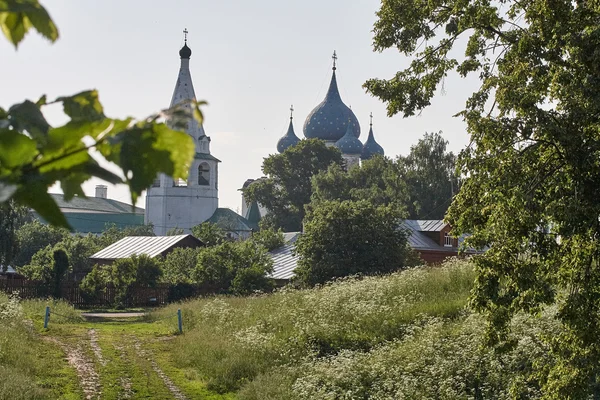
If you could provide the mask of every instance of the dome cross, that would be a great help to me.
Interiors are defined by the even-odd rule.
[[[293,114],[294,110],[293,105],[291,105],[290,110],[290,120],[293,119]]]
[[[373,115],[371,111],[370,116],[370,125],[372,128],[373,122]]]
[[[187,43],[187,36],[188,32],[187,28],[184,28],[183,32],[184,34],[184,42]]]
[[[335,50],[334,50],[332,58],[333,60],[333,69],[335,72],[336,68],[336,62],[338,58]]]

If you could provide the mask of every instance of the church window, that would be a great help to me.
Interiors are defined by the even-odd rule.
[[[154,180],[152,186],[153,187],[160,187],[160,180],[161,179],[157,178],[155,179]]]
[[[198,170],[198,185],[207,186],[210,184],[210,168],[207,163],[203,163],[199,165]]]

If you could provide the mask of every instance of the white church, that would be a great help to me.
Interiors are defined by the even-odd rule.
[[[256,204],[249,204],[242,198],[242,216],[227,208],[218,208],[218,165],[220,161],[210,153],[210,138],[206,134],[202,125],[190,118],[186,131],[194,140],[196,152],[187,181],[176,180],[164,174],[160,174],[146,193],[145,224],[153,224],[155,235],[165,235],[170,229],[183,229],[184,233],[190,233],[192,227],[207,221],[218,224],[235,236],[246,236],[258,229],[258,222],[266,210]],[[336,64],[337,56],[334,51],[331,81],[324,100],[312,110],[305,120],[303,131],[305,137],[324,140],[328,146],[336,146],[342,153],[347,169],[355,166],[377,154],[384,155],[384,150],[374,139],[371,117],[369,134],[364,144],[359,140],[361,131],[359,122],[355,114],[342,100],[338,89],[336,75]],[[183,47],[179,51],[181,64],[170,107],[181,104],[185,107],[190,108],[189,102],[196,100],[189,65],[192,52],[187,43],[187,30],[183,30],[186,35]],[[301,140],[295,135],[292,115],[289,124],[288,132],[277,142],[277,149],[280,154]],[[244,182],[244,187],[253,183],[253,178]]]

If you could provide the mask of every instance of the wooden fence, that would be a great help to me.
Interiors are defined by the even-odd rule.
[[[177,301],[182,299],[215,293],[214,288],[197,285],[182,285],[158,284],[154,287],[134,286],[129,289],[127,297],[122,305],[126,307],[143,307],[165,305],[172,301]],[[77,307],[107,307],[115,305],[116,289],[112,286],[108,286],[94,298],[85,297],[79,287],[79,283],[73,282],[66,282],[61,285],[61,298]],[[22,299],[45,298],[50,297],[53,291],[53,286],[42,282],[23,279],[0,279],[0,291],[16,295]]]

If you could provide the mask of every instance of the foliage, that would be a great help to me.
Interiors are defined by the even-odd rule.
[[[182,107],[164,111],[139,121],[129,117],[124,119],[112,119],[105,116],[97,91],[89,90],[70,96],[63,96],[49,102],[45,95],[35,102],[28,100],[13,105],[7,109],[0,108],[0,203],[12,198],[19,204],[32,208],[51,224],[69,228],[66,219],[48,192],[48,187],[59,181],[67,201],[76,195],[84,196],[81,185],[93,176],[111,183],[125,183],[129,186],[133,205],[142,191],[150,186],[158,173],[164,173],[175,178],[186,178],[194,152],[193,139],[183,132],[174,130],[158,120],[168,119],[173,129],[184,129],[190,118],[203,119],[199,107],[202,103],[194,102],[191,113]],[[58,31],[45,9],[35,0],[5,0],[0,3],[0,27],[7,38],[16,46],[31,27],[52,41],[58,39]],[[52,127],[46,120],[43,114],[44,106],[60,103],[69,120],[64,126]],[[121,169],[121,177],[98,165],[97,158],[113,163]],[[95,159],[91,155],[91,149],[97,151]]]
[[[163,263],[163,268],[164,274],[162,278],[163,281],[174,285],[179,284],[190,284],[194,283],[193,276],[195,270],[198,255],[201,250],[200,248],[177,248],[167,254]]]
[[[257,180],[244,189],[244,195],[248,202],[256,201],[270,211],[264,218],[270,221],[275,228],[280,228],[287,232],[300,231],[302,222],[305,214],[304,206],[309,203],[312,193],[311,178],[318,173],[325,170],[332,164],[342,165],[342,157],[338,149],[334,147],[327,147],[323,141],[316,139],[302,140],[297,145],[289,147],[281,154],[272,155],[264,159],[262,170],[267,177]]]
[[[253,232],[249,239],[252,242],[257,245],[264,247],[268,251],[276,249],[284,245],[284,238],[283,234],[281,230],[276,230],[265,228],[257,232]]]
[[[107,224],[101,235],[98,238],[100,247],[103,248],[107,247],[121,239],[128,236],[155,236],[152,225],[148,225],[130,226],[124,228],[118,227],[114,224]]]
[[[205,222],[192,228],[192,234],[197,238],[203,242],[207,246],[214,246],[223,243],[226,239],[226,232],[221,228],[217,225],[209,222]]]
[[[100,292],[108,285],[112,285],[115,290],[115,306],[123,306],[130,295],[133,284],[152,287],[158,283],[163,273],[161,263],[157,260],[146,255],[142,254],[138,256],[135,255],[129,258],[119,259],[115,260],[111,265],[96,265],[92,270],[84,279],[80,285],[88,299],[93,299],[97,298]]]
[[[18,229],[17,234],[19,245],[19,251],[14,260],[14,266],[22,266],[30,263],[34,254],[48,246],[53,246],[66,239],[69,235],[68,231],[63,228],[59,228],[39,222],[39,220],[35,219],[25,224]]]
[[[183,229],[181,228],[171,228],[166,232],[166,236],[173,236],[182,235],[185,233]]]
[[[410,219],[443,219],[454,195],[458,191],[459,185],[458,178],[456,174],[456,158],[454,153],[445,151],[448,143],[440,133],[425,133],[424,137],[420,139],[416,145],[412,146],[409,155],[405,157],[399,157],[398,163],[403,171],[409,194],[408,209]]]
[[[413,58],[409,68],[399,72],[390,81],[372,79],[364,85],[370,92],[386,102],[389,115],[402,111],[406,117],[428,105],[439,84],[450,71],[457,71],[462,77],[474,73],[482,83],[472,94],[460,115],[466,122],[472,143],[459,157],[458,165],[466,180],[447,214],[455,234],[472,233],[469,243],[477,247],[489,246],[489,251],[477,261],[479,276],[473,302],[475,307],[489,316],[490,338],[495,341],[504,339],[510,319],[519,310],[537,312],[544,304],[555,303],[560,307],[557,316],[565,326],[560,335],[548,338],[553,352],[560,360],[549,369],[542,391],[546,398],[574,399],[590,397],[600,376],[600,261],[599,189],[600,185],[600,111],[598,69],[600,62],[600,9],[597,1],[542,0],[487,2],[448,0],[441,2],[415,2],[411,0],[383,1],[375,27],[375,49],[394,47]],[[459,59],[456,47],[466,43],[464,57]]]
[[[406,213],[407,189],[403,172],[399,164],[388,158],[377,156],[363,162],[360,168],[352,168],[347,172],[338,165],[331,165],[327,171],[321,172],[313,177],[313,190],[312,201],[316,202],[337,200],[338,201],[350,200],[357,201],[363,200],[368,201],[375,206],[392,206],[404,215]]]
[[[155,318],[168,317],[181,307],[187,332],[173,341],[172,353],[178,368],[197,372],[206,378],[210,389],[225,392],[252,385],[260,394],[256,399],[294,397],[269,397],[264,395],[270,387],[283,381],[293,383],[294,377],[308,367],[304,362],[313,361],[332,356],[346,350],[368,351],[408,335],[425,320],[431,317],[454,320],[460,318],[467,301],[474,277],[472,265],[464,261],[451,260],[441,268],[418,268],[382,277],[365,277],[361,279],[345,279],[313,289],[301,290],[284,289],[270,295],[245,297],[219,297],[212,299],[200,299],[167,307],[154,313]],[[434,373],[434,369],[425,368],[423,372]]]
[[[355,202],[351,201],[336,202],[331,200],[314,205],[306,218],[304,234],[297,241],[296,250],[300,257],[296,271],[296,279],[307,286],[326,282],[332,279],[358,274],[370,275],[387,273],[404,268],[409,251],[407,243],[407,234],[399,228],[401,221],[401,215],[395,207],[376,206],[365,200]]]
[[[107,273],[107,268],[100,265],[94,265],[91,271],[84,277],[79,286],[80,287],[82,296],[85,302],[93,304],[100,300],[102,295],[106,290],[108,280]]]
[[[193,277],[197,283],[212,286],[215,291],[223,293],[249,294],[255,291],[266,291],[272,289],[273,285],[272,280],[266,276],[272,269],[272,260],[268,255],[265,248],[248,240],[241,242],[224,242],[218,245],[201,249],[198,255],[196,270]]]
[[[19,243],[17,233],[18,230],[26,218],[27,214],[27,208],[18,206],[14,201],[9,201],[4,203],[0,203],[0,272],[8,266],[10,265],[14,265],[14,260],[18,253],[19,249]]]
[[[66,253],[63,249],[58,249],[53,251],[53,257],[51,278],[53,287],[53,298],[61,298],[61,283],[69,269],[69,261],[68,257]]]
[[[42,281],[49,284],[52,280],[52,268],[54,247],[50,245],[49,245],[35,253],[28,264],[18,268],[18,272],[23,275],[28,279]]]

